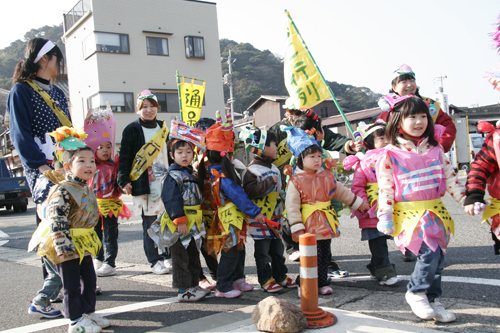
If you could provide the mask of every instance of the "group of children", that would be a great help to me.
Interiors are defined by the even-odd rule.
[[[392,285],[400,281],[394,265],[390,263],[387,242],[392,237],[403,253],[408,250],[418,256],[405,299],[419,318],[450,322],[457,318],[439,302],[446,249],[455,226],[441,200],[447,190],[457,202],[468,204],[464,207],[469,214],[478,214],[485,209],[485,219],[492,217],[494,237],[500,238],[498,193],[493,188],[498,187],[500,154],[500,129],[490,135],[473,165],[466,190],[460,183],[439,142],[443,130],[434,125],[427,102],[414,95],[390,95],[384,97],[390,112],[387,124],[382,121],[358,128],[367,154],[349,157],[344,161],[345,169],[355,169],[351,190],[335,180],[335,163],[321,146],[322,130],[319,117],[311,111],[309,115],[311,121],[281,129],[287,132],[287,146],[295,158],[284,171],[288,179],[286,184],[273,162],[276,158],[278,139],[273,132],[249,126],[239,134],[246,149],[255,154],[254,160],[239,174],[233,160],[235,137],[230,113],[224,123],[219,114],[214,125],[191,127],[181,122],[173,121],[167,145],[173,163],[169,166],[153,165],[154,176],[161,181],[161,196],[165,209],[148,232],[159,248],[169,247],[172,258],[173,287],[178,289],[178,301],[183,302],[200,301],[212,291],[199,282],[202,274],[199,252],[203,253],[216,280],[215,297],[234,298],[255,288],[245,280],[245,242],[249,234],[253,238],[258,279],[262,290],[272,293],[287,288],[297,288],[301,278],[293,279],[288,275],[280,233],[283,222],[287,219],[295,242],[304,233],[316,234],[317,242],[319,292],[324,295],[332,293],[327,274],[331,256],[331,240],[339,236],[339,221],[334,205],[337,201],[350,207],[362,230],[362,240],[368,240],[372,257],[367,269],[383,285]],[[54,133],[65,176],[56,181],[47,198],[45,220],[38,229],[50,231],[38,239],[38,252],[57,265],[62,281],[65,313],[71,320],[70,333],[84,326],[87,332],[97,332],[110,325],[110,321],[95,314],[96,277],[90,254],[105,263],[96,272],[101,275],[114,275],[118,231],[116,221],[118,216],[131,216],[119,197],[112,151],[115,133],[100,133],[106,129],[90,131],[103,134],[87,139],[82,132],[63,128]],[[493,203],[485,207],[485,179],[489,179],[488,184]],[[105,230],[106,258],[102,254],[99,232]],[[109,113],[88,120],[87,125],[93,121],[109,120]]]

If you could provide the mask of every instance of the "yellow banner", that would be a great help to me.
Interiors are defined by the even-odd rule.
[[[178,85],[181,93],[181,100],[182,106],[181,115],[182,119],[187,125],[192,126],[199,120],[200,116],[201,109],[204,97],[206,81],[203,81],[203,85],[194,84],[194,80],[192,79],[191,83],[184,83],[184,77],[182,77],[182,82]]]
[[[154,159],[157,157],[164,145],[169,132],[168,128],[166,127],[166,123],[164,120],[162,129],[157,132],[150,141],[147,142],[137,153],[134,159],[131,170],[129,176],[130,180],[133,181],[137,180],[149,166],[153,164]]]
[[[315,65],[308,52],[302,43],[300,37],[294,28],[290,19],[287,31],[287,38],[284,61],[284,75],[285,85],[291,98],[294,102],[294,105],[299,108],[311,108],[331,96],[319,73],[316,69]]]

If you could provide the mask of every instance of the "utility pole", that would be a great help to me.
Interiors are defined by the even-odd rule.
[[[440,81],[440,84],[441,83],[439,88],[438,89],[438,93],[442,93],[444,90],[443,80],[447,78],[446,74],[445,76],[440,75],[442,76],[440,76],[435,78],[433,82]]]
[[[224,84],[225,84],[229,85],[230,97],[227,102],[228,103],[230,104],[231,113],[234,114],[234,99],[233,94],[232,73],[232,64],[237,60],[231,57],[231,50],[229,50],[229,54],[228,55],[227,60],[229,71],[228,73],[224,75]]]

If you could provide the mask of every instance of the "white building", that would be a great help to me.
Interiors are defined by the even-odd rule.
[[[145,1],[131,0],[80,0],[71,11],[64,16],[64,31],[63,40],[66,45],[66,57],[72,118],[75,128],[81,128],[88,110],[103,107],[108,100],[114,110],[117,123],[116,142],[120,143],[122,132],[125,126],[138,118],[136,107],[136,96],[144,89],[150,89],[158,97],[161,108],[157,118],[167,120],[169,125],[171,117],[179,116],[179,104],[177,90],[176,71],[185,76],[206,80],[205,102],[202,108],[201,117],[214,117],[216,110],[224,110],[224,103],[216,4],[211,2],[187,0],[149,0]]]

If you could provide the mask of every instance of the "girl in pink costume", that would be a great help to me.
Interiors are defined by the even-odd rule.
[[[403,251],[407,248],[419,256],[407,287],[406,300],[415,314],[422,319],[434,319],[441,322],[451,322],[456,320],[455,315],[445,310],[438,298],[442,295],[441,276],[444,266],[444,257],[450,236],[454,231],[454,223],[441,200],[447,190],[458,203],[464,199],[464,187],[460,185],[455,173],[442,148],[435,139],[433,122],[426,104],[421,99],[409,95],[396,99],[386,96],[391,107],[391,116],[387,126],[386,135],[390,144],[384,148],[384,154],[376,165],[379,189],[378,214],[379,221],[377,225],[378,230],[395,238],[396,245]]]
[[[368,151],[365,156],[361,159],[356,155],[352,155],[345,158],[343,162],[345,170],[355,169],[351,188],[352,192],[360,197],[365,201],[370,203],[371,209],[364,214],[356,210],[352,210],[353,216],[357,217],[359,221],[359,226],[362,230],[362,235],[361,240],[367,240],[369,244],[369,248],[372,255],[370,263],[366,266],[370,272],[373,278],[377,279],[381,285],[393,285],[401,280],[397,275],[394,264],[390,264],[387,242],[391,237],[377,230],[377,224],[378,220],[377,215],[378,187],[375,166],[376,162],[381,158],[384,153],[383,147],[388,144],[385,134],[386,123],[380,120],[377,123],[363,126],[358,126],[357,130],[360,134],[365,147]]]

